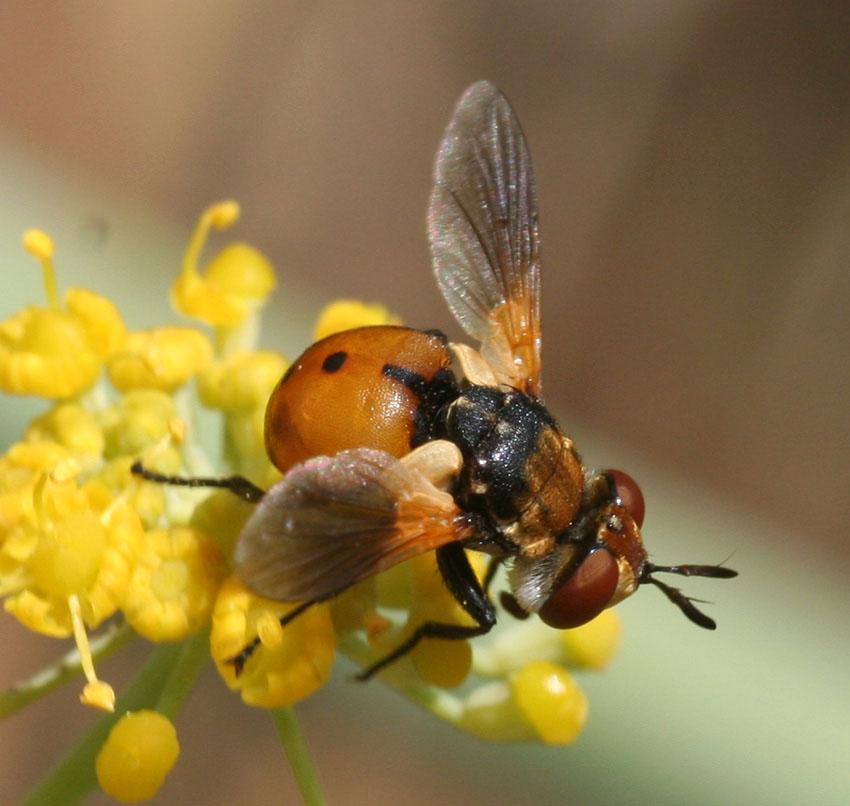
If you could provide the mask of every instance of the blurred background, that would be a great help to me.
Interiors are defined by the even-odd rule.
[[[0,5],[0,251],[3,263],[2,317],[42,295],[40,277],[19,245],[23,229],[39,225],[55,237],[60,285],[85,284],[115,300],[132,327],[173,319],[165,294],[199,211],[223,197],[241,200],[244,217],[228,235],[250,241],[271,257],[281,279],[265,323],[264,342],[294,357],[307,345],[313,316],[333,296],[380,299],[414,326],[440,327],[459,338],[430,275],[424,220],[433,156],[454,104],[469,82],[488,77],[510,97],[529,139],[538,179],[544,259],[545,397],[591,465],[622,467],[641,482],[649,506],[644,536],[657,562],[722,562],[742,571],[736,582],[687,582],[721,625],[714,635],[697,630],[657,593],[642,593],[619,608],[626,626],[622,652],[606,674],[581,681],[592,702],[588,728],[573,748],[489,746],[439,723],[379,684],[355,687],[344,664],[332,684],[298,709],[332,804],[406,804],[845,803],[850,797],[850,610],[847,518],[850,434],[850,5],[841,3],[686,0],[634,3],[408,2],[247,4],[210,0],[163,4],[127,0],[113,4],[32,2]],[[292,779],[265,715],[241,706],[209,672],[178,722],[184,755],[154,803],[297,803]],[[15,803],[90,723],[72,685],[0,725],[0,803]],[[7,618],[0,621],[4,686],[58,655],[56,642],[35,639]],[[5,448],[34,413],[33,402],[3,399],[0,435]],[[103,666],[104,676],[120,684],[144,655],[141,647]]]

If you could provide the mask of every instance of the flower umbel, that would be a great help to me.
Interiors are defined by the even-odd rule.
[[[223,247],[199,273],[198,260],[210,230],[228,228],[239,216],[238,204],[224,201],[205,210],[190,241],[171,294],[175,308],[211,330],[168,324],[128,333],[114,304],[90,291],[70,288],[60,304],[50,238],[35,229],[24,235],[25,247],[42,265],[47,306],[29,306],[0,323],[0,389],[50,401],[0,459],[0,591],[6,611],[35,633],[76,640],[76,654],[0,697],[0,714],[7,714],[80,671],[86,678],[81,701],[115,713],[108,726],[81,745],[103,789],[118,800],[133,802],[153,796],[178,759],[176,712],[205,659],[212,658],[225,683],[249,705],[271,709],[282,737],[297,735],[289,708],[328,681],[337,647],[366,667],[406,640],[424,620],[470,625],[470,617],[446,589],[432,553],[427,553],[356,585],[331,600],[312,605],[281,627],[298,605],[264,599],[246,589],[235,574],[230,555],[253,506],[227,491],[168,486],[141,480],[129,470],[137,459],[148,469],[171,476],[244,476],[264,490],[281,478],[264,453],[265,402],[289,365],[283,355],[256,347],[260,310],[277,282],[268,260],[254,248],[239,242]],[[488,739],[569,743],[580,733],[588,705],[569,670],[602,668],[613,655],[620,632],[616,615],[607,611],[585,627],[559,633],[534,619],[519,623],[503,612],[493,633],[472,641],[428,639],[379,674],[386,683],[458,727]],[[94,659],[127,640],[130,633],[159,646],[130,689],[116,699],[110,686],[96,675]],[[317,319],[315,339],[352,327],[400,322],[385,307],[345,299],[329,305]],[[211,455],[194,417],[201,406],[218,413],[222,438],[221,457]],[[305,793],[318,791],[304,758],[296,773]],[[482,555],[469,554],[477,574],[486,574]],[[69,782],[56,780],[51,784],[68,794]]]

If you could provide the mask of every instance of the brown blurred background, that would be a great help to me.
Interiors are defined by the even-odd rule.
[[[4,4],[0,10],[0,132],[4,145],[3,217],[18,229],[34,224],[68,235],[66,249],[88,261],[73,277],[138,310],[136,324],[148,323],[146,304],[161,306],[186,234],[202,207],[225,196],[241,200],[244,217],[234,232],[267,252],[282,276],[266,337],[292,356],[307,344],[306,322],[331,295],[381,299],[415,326],[454,329],[429,273],[424,214],[434,152],[458,95],[473,79],[490,78],[512,99],[529,141],[538,177],[544,257],[545,394],[567,428],[586,439],[590,464],[623,465],[644,484],[650,514],[668,498],[711,543],[667,533],[654,546],[660,560],[720,562],[728,552],[750,576],[705,594],[725,603],[724,618],[740,619],[739,606],[760,611],[739,637],[744,661],[783,620],[781,606],[798,613],[815,603],[801,623],[827,629],[828,646],[798,649],[805,667],[817,657],[831,683],[847,679],[847,533],[850,364],[850,7],[847,3],[682,1],[631,3],[410,2],[249,4],[194,0],[175,4]],[[614,774],[616,759],[598,755],[612,740],[601,733],[582,750],[493,749],[433,726],[415,709],[387,694],[372,696],[343,682],[302,709],[333,803],[459,802],[610,803],[637,802],[681,762],[657,746],[651,759],[632,758],[639,772]],[[196,802],[181,789],[190,781],[200,803],[294,803],[287,773],[262,714],[245,714],[211,678],[187,720],[209,722],[207,746],[191,748],[160,803]],[[25,736],[51,722],[58,700],[40,704],[30,720],[0,726],[0,739],[27,757]],[[694,654],[693,686],[708,698],[700,724],[733,694],[734,674],[709,694]],[[37,774],[0,762],[0,800],[18,797]],[[720,802],[719,793],[693,773],[694,791],[658,791],[672,802]],[[66,734],[36,739],[36,769],[71,741],[83,719]],[[679,617],[654,600],[646,611],[651,632]],[[34,668],[38,660],[16,652],[6,683]],[[695,645],[724,663],[722,638],[699,636]],[[635,683],[627,664],[609,673],[605,686],[619,688]],[[677,633],[646,668],[684,652]],[[631,742],[641,743],[641,723],[619,714]],[[678,544],[701,543],[701,556],[670,556]],[[34,285],[4,306],[3,315],[39,291]],[[644,642],[640,618],[627,622],[634,643]],[[58,204],[76,193],[86,202],[73,209]],[[128,275],[115,269],[134,260],[142,269]],[[779,719],[779,693],[764,706]],[[515,762],[531,782],[505,771]],[[10,642],[23,632],[4,624]]]

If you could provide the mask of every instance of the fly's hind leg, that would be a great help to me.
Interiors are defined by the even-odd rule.
[[[418,626],[411,636],[395,649],[359,674],[356,679],[366,681],[387,666],[410,652],[423,638],[438,638],[452,640],[468,639],[489,632],[496,622],[495,609],[481,586],[460,543],[452,543],[436,549],[436,555],[439,569],[449,590],[457,601],[477,623],[470,626],[440,622],[427,621]]]
[[[261,642],[259,637],[255,637],[252,641],[246,644],[239,653],[232,657],[227,659],[228,663],[233,665],[237,677],[241,674],[246,663]],[[313,605],[322,600],[320,599],[315,599],[303,603],[279,618],[281,627],[284,627]]]

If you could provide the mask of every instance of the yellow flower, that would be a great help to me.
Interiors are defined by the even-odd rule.
[[[41,473],[32,488],[33,507],[38,517],[38,527],[25,529],[3,543],[2,552],[17,564],[16,572],[22,579],[19,589],[6,599],[4,607],[31,629],[50,635],[67,636],[72,633],[72,615],[68,608],[68,598],[75,595],[81,603],[83,619],[89,627],[95,627],[115,612],[124,593],[141,540],[141,525],[135,512],[121,501],[113,501],[111,494],[103,484],[94,480],[78,485],[76,480],[53,481],[49,474]]]
[[[46,308],[30,305],[0,324],[0,389],[9,393],[54,398],[70,397],[90,387],[97,379],[106,358],[119,348],[126,337],[126,330],[119,314],[111,302],[85,289],[68,289],[64,308],[60,308],[57,300],[52,265],[52,244],[44,233],[36,232],[25,237],[25,246],[42,261],[50,305]]]
[[[572,742],[581,731],[586,720],[588,708],[585,696],[565,669],[548,661],[536,660],[527,663],[512,679],[513,692],[520,709],[544,742],[552,744],[566,744]]]
[[[318,341],[335,333],[356,328],[375,325],[401,325],[401,319],[395,315],[390,313],[389,309],[378,303],[369,304],[356,300],[342,299],[328,304],[320,314],[314,330],[314,340]]]
[[[224,560],[216,544],[195,528],[174,526],[168,529],[154,529],[145,533],[140,556],[131,577],[121,606],[128,621],[137,632],[153,641],[176,640],[184,638],[204,625],[209,619],[217,591],[225,572]]]
[[[7,596],[3,606],[31,630],[58,637],[74,636],[88,682],[81,696],[84,702],[110,711],[115,698],[110,688],[96,678],[85,628],[95,628],[116,611],[123,595],[138,551],[142,533],[138,515],[122,500],[113,500],[111,493],[100,481],[92,480],[79,484],[76,477],[81,469],[74,459],[67,457],[55,464],[51,471],[19,468],[32,474],[25,484],[18,474],[16,489],[8,490],[9,496],[17,494],[21,501],[0,548],[0,591]],[[30,443],[16,454],[26,460],[55,455],[56,451],[44,443]],[[8,485],[9,476],[4,472],[1,484]]]
[[[443,581],[433,551],[409,560],[355,586],[333,600],[333,617],[345,651],[366,668],[383,658],[410,637],[421,624],[427,621],[468,626],[474,626],[475,622],[451,594]],[[380,675],[385,682],[402,689],[425,684],[443,689],[458,686],[468,677],[472,663],[472,648],[469,640],[455,639],[424,638],[404,656],[381,670]],[[487,562],[483,554],[468,552],[468,557],[476,574],[481,578],[485,571]],[[365,631],[366,644],[357,638],[358,631]]]
[[[371,648],[368,654],[357,653],[357,660],[367,666],[382,658],[410,637],[417,628],[426,621],[474,626],[474,622],[448,590],[438,569],[434,553],[425,553],[381,574],[374,582],[374,591],[370,588],[363,589],[354,605],[347,600],[348,591],[334,607],[335,624],[346,624],[346,632],[365,626]],[[387,667],[381,672],[381,677],[394,686],[420,685],[424,682],[442,688],[449,688],[460,685],[468,675],[472,662],[472,650],[468,640],[427,638],[421,640],[410,653]],[[398,625],[374,609],[375,603],[380,607],[402,612],[404,622]],[[342,615],[343,606],[361,614],[358,622]],[[373,602],[371,611],[367,605]]]
[[[81,463],[84,469],[93,469],[100,462],[104,449],[104,436],[95,416],[78,403],[64,402],[58,404],[30,423],[24,435],[25,441],[38,442],[52,441],[68,449]]]
[[[136,712],[128,712],[114,725],[96,759],[95,765],[98,781],[105,792],[120,801],[130,803],[148,800],[154,796],[177,761],[180,749],[175,728],[170,719],[155,711],[144,710]]]
[[[98,418],[102,427],[105,441],[104,454],[107,459],[130,456],[137,457],[149,448],[168,438],[171,432],[171,424],[178,414],[173,398],[164,392],[153,389],[129,391],[115,403],[99,413]],[[174,466],[175,473],[179,465]]]
[[[171,296],[174,307],[185,315],[215,326],[238,326],[248,314],[257,311],[274,288],[276,281],[271,264],[258,250],[244,243],[233,243],[221,250],[208,264],[206,276],[199,274],[197,266],[198,258],[211,228],[222,229],[230,226],[239,216],[239,207],[236,202],[226,201],[211,206],[202,214],[185,253],[181,271],[172,288]]]
[[[410,560],[411,584],[413,602],[409,612],[406,631],[410,632],[425,621],[432,621],[473,626],[474,622],[448,590],[439,571],[434,553],[429,553]],[[466,677],[472,664],[472,650],[467,640],[423,639],[412,652],[411,657],[421,677],[426,681],[442,687],[452,687],[460,684]]]
[[[270,481],[273,468],[266,453],[264,441],[265,411],[269,396],[287,368],[288,362],[277,353],[270,351],[245,352],[237,350],[209,367],[198,376],[198,395],[202,405],[222,411],[225,416],[225,451],[233,466],[235,472],[261,482]]]
[[[236,352],[213,364],[198,375],[198,396],[203,405],[231,414],[248,411],[260,407],[264,408],[272,391],[287,369],[289,362],[279,354],[273,351],[262,350],[251,352]]]
[[[30,549],[28,542],[34,540],[33,533],[38,525],[34,496],[36,483],[42,478],[43,473],[68,464],[73,458],[66,448],[50,440],[34,440],[15,444],[0,459],[0,545],[5,551],[0,551],[0,578],[10,570],[3,565],[17,544],[28,548],[18,548],[17,552],[25,552]]]
[[[131,473],[131,466],[136,457],[124,456],[107,462],[97,473],[97,478],[101,481],[116,495],[121,495],[138,514],[144,528],[151,528],[158,524],[166,512],[167,498],[165,485],[139,483],[139,479]],[[174,449],[165,447],[148,465],[162,472],[176,472],[180,466],[179,459]]]
[[[226,557],[231,555],[236,541],[245,523],[252,513],[255,505],[236,496],[226,489],[212,493],[196,506],[192,515],[191,525],[210,537]],[[156,489],[161,489],[162,485],[144,485]]]
[[[71,451],[65,446],[56,441],[46,439],[32,439],[13,444],[0,460],[9,469],[16,468],[28,471],[49,471],[53,469],[63,461],[72,457]]]
[[[212,347],[207,337],[193,328],[179,327],[161,327],[156,329],[132,333],[128,337],[123,349],[111,357],[107,366],[110,381],[119,391],[126,392],[135,389],[156,389],[172,392],[184,384],[207,365],[212,357]]]
[[[72,396],[88,388],[97,380],[105,359],[123,340],[125,330],[117,312],[107,300],[83,289],[70,289],[66,296],[66,310],[46,309],[30,306],[0,324],[0,388],[8,393],[36,395],[47,398],[60,398]]]
[[[270,708],[290,705],[306,697],[324,684],[329,676],[335,649],[335,636],[327,602],[313,605],[284,628],[280,627],[278,619],[296,605],[267,600],[248,591],[235,577],[231,577],[221,586],[214,610],[211,637],[211,652],[220,674],[231,689],[238,690],[246,704]],[[258,636],[260,641],[239,675],[230,660]]]
[[[453,703],[453,709],[444,716],[466,731],[480,738],[490,741],[506,741],[515,742],[532,740],[538,738],[535,729],[521,711],[519,707],[510,684],[503,679],[475,687],[469,694]]]
[[[70,313],[76,316],[84,325],[92,346],[101,358],[105,359],[121,348],[127,336],[126,328],[118,311],[112,302],[86,289],[71,288],[66,293],[65,303]]]
[[[606,609],[591,621],[577,628],[561,631],[560,636],[564,651],[562,661],[573,667],[602,670],[611,662],[619,646],[622,630],[620,616],[612,609]]]
[[[501,617],[498,628],[485,638],[475,643],[474,667],[477,673],[489,677],[505,677],[517,671],[528,658],[540,658],[578,668],[601,670],[610,662],[618,646],[621,632],[620,619],[616,612],[610,609],[604,611],[590,622],[577,628],[566,630],[552,629],[535,617],[522,622],[515,621],[507,613]]]
[[[522,662],[521,668],[507,679],[500,679],[473,689],[469,694],[455,702],[451,710],[446,716],[464,729],[482,738],[493,741],[524,741],[536,739],[549,744],[568,744],[575,740],[580,733],[586,720],[588,708],[586,698],[566,669],[545,659]]]

